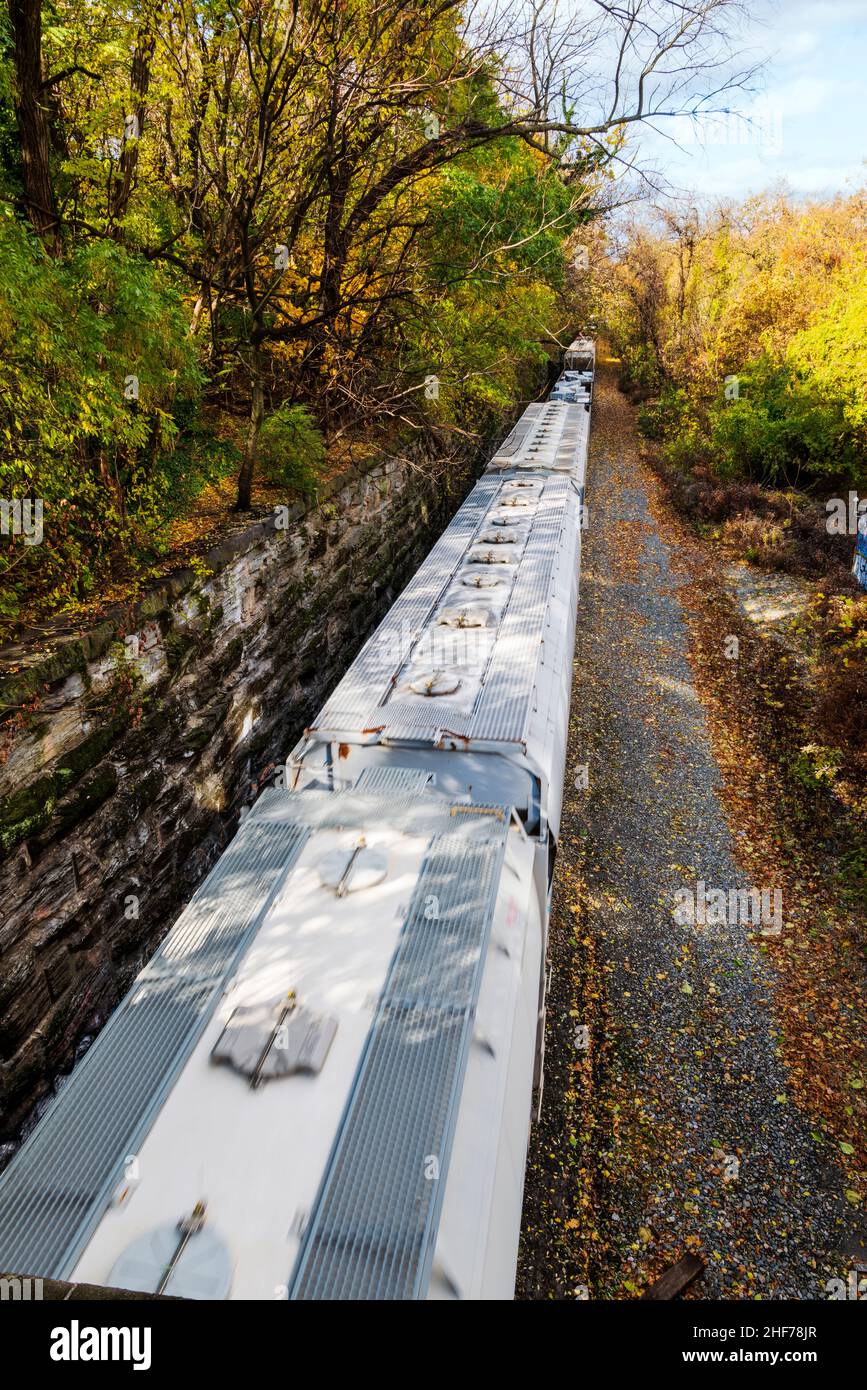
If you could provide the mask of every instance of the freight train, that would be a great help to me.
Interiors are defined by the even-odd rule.
[[[594,361],[593,342],[582,338],[566,352],[566,370],[548,400],[528,407],[410,583],[366,644],[163,942],[0,1180],[0,1266],[3,1270],[185,1298],[315,1300],[510,1299],[514,1292],[527,1146],[543,1075],[547,923],[563,793]]]

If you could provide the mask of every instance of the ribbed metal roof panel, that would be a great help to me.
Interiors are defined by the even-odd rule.
[[[487,473],[515,469],[544,473],[552,471],[570,474],[575,482],[583,479],[589,430],[589,414],[585,409],[566,400],[553,397],[549,401],[531,406],[487,466]],[[558,381],[557,391],[564,389]]]
[[[417,794],[424,791],[431,781],[433,774],[426,770],[419,770],[387,766],[380,768],[364,768],[355,785],[360,790],[366,792],[395,792],[405,794]]]
[[[229,977],[268,910],[283,879],[302,850],[309,831],[301,825],[264,822],[254,815],[249,817],[44,1116],[0,1179],[0,1268],[43,1277],[66,1278],[123,1176],[125,1159],[135,1154],[170,1088],[200,1037]]]
[[[289,1296],[297,1300],[327,1299],[404,1300],[424,1297],[428,1286],[455,1126],[504,851],[507,821],[489,820],[491,839],[472,842],[457,834],[434,839],[417,884],[294,1269]]]
[[[478,484],[444,536],[450,543],[435,547],[412,582],[334,692],[310,731],[321,737],[378,737],[395,740],[438,741],[443,731],[479,743],[522,742],[532,709],[535,678],[541,651],[540,636],[549,599],[552,572],[564,526],[579,526],[576,492],[569,477],[554,475],[542,478],[540,496],[519,561],[508,603],[498,628],[483,683],[471,711],[460,710],[445,697],[423,701],[394,692],[398,676],[424,632],[443,593],[454,578],[488,512],[509,480],[490,474]],[[402,632],[404,643],[396,644],[395,633]]]
[[[332,712],[339,712],[350,728],[367,729],[367,716],[375,720],[378,700],[390,687],[391,676],[402,663],[430,613],[449,583],[490,506],[499,486],[498,479],[481,479],[414,576],[349,668],[316,723],[316,727],[333,724]]]

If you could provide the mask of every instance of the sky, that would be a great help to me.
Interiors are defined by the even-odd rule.
[[[757,95],[734,93],[730,105],[750,115],[752,126],[727,116],[696,132],[688,121],[664,124],[664,129],[675,136],[677,145],[650,131],[641,138],[641,154],[652,159],[677,189],[702,198],[741,199],[784,180],[795,195],[825,197],[867,183],[867,0],[752,0],[741,46],[748,49],[753,59],[767,59]]]

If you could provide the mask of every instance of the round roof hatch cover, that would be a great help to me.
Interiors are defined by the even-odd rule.
[[[468,562],[474,564],[503,564],[512,563],[514,559],[514,553],[511,549],[507,550],[505,546],[498,546],[493,548],[486,548],[473,551],[468,555]]]
[[[501,530],[482,533],[479,539],[481,543],[497,545],[504,544],[520,544],[524,538],[524,533],[516,528],[507,527]]]
[[[361,847],[334,850],[323,856],[316,865],[323,886],[336,890],[342,886],[346,894],[375,886],[386,878],[388,871],[388,861],[384,855],[372,849]]]
[[[437,616],[437,625],[462,629],[467,628],[479,628],[488,626],[491,611],[481,603],[470,603],[462,606],[442,609]]]
[[[211,1227],[205,1226],[189,1239],[179,1256],[163,1291],[166,1295],[189,1299],[222,1300],[228,1296],[232,1277],[232,1263],[227,1246]],[[177,1224],[167,1223],[152,1230],[133,1242],[120,1256],[111,1270],[107,1281],[110,1287],[152,1293],[157,1291],[177,1251],[182,1237]]]
[[[500,577],[493,574],[480,573],[473,575],[466,575],[462,577],[461,583],[466,586],[476,588],[490,588],[502,585],[505,582]]]
[[[415,693],[427,696],[438,696],[451,694],[457,691],[461,683],[459,678],[441,671],[434,671],[418,676],[409,682],[409,689]]]

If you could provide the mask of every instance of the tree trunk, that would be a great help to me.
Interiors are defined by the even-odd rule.
[[[148,18],[139,30],[132,62],[130,90],[132,113],[136,121],[135,134],[125,136],[117,174],[113,182],[111,201],[111,212],[114,221],[120,221],[126,213],[138,160],[139,141],[142,135],[146,114],[146,99],[150,83],[151,72],[150,67],[156,44],[156,25],[159,15],[159,10],[154,18]]]
[[[244,458],[239,475],[235,511],[247,511],[251,509],[252,487],[260,435],[265,413],[263,371],[263,361],[260,346],[257,344],[252,347],[251,358],[252,392],[251,407]]]
[[[41,0],[9,0],[9,11],[14,43],[15,83],[15,108],[20,142],[26,209],[31,224],[51,254],[57,257],[61,250],[59,221],[57,215],[50,170],[50,130],[43,87],[41,41]]]

